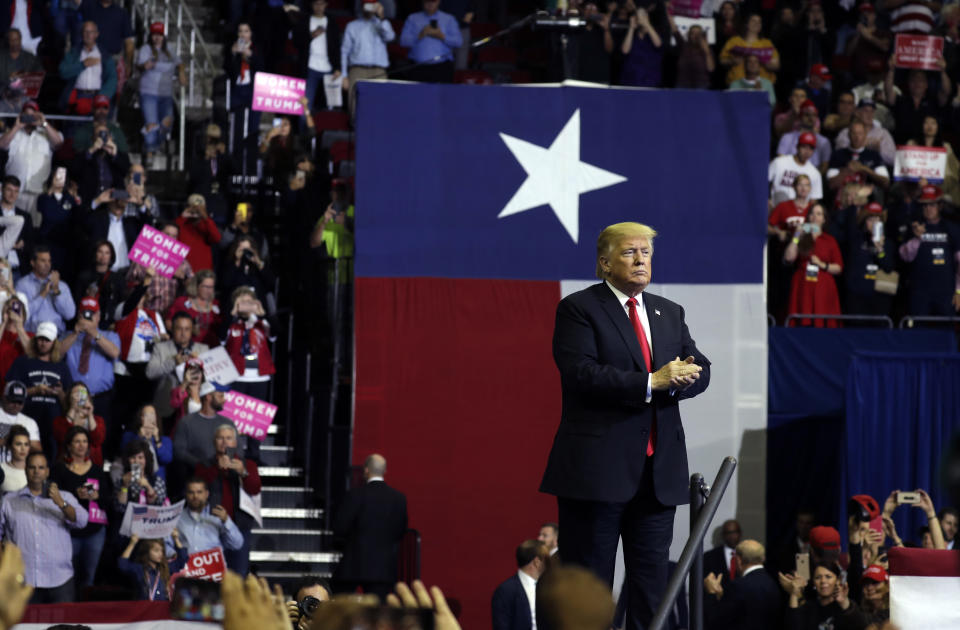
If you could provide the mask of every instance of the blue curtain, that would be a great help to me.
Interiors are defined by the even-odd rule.
[[[960,357],[956,354],[916,354],[859,352],[854,355],[848,370],[846,392],[846,424],[842,480],[841,514],[845,514],[846,499],[855,494],[870,494],[881,504],[893,489],[910,490],[922,488],[930,494],[937,509],[946,505],[947,495],[940,481],[941,459],[954,435],[960,432]],[[902,505],[893,516],[901,538],[919,543],[918,531],[927,521],[920,509]]]

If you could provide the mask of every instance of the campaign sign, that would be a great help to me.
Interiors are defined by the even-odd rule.
[[[306,79],[262,72],[257,72],[254,77],[253,110],[286,114],[302,115],[303,107],[300,100],[306,93]]]
[[[174,274],[188,254],[190,250],[189,246],[155,229],[148,225],[144,225],[136,241],[130,250],[128,256],[131,261],[145,266],[154,268],[156,272],[165,277],[172,278]]]
[[[224,407],[220,414],[234,421],[239,433],[249,436],[259,441],[263,441],[278,409],[275,405],[235,391],[226,392]]]
[[[895,41],[895,67],[928,70],[939,70],[938,61],[943,57],[944,41],[943,37],[920,35],[897,34]]]
[[[206,380],[222,385],[228,385],[240,377],[235,365],[223,346],[217,346],[197,356],[203,362],[204,374]],[[185,363],[181,363],[174,369],[180,382],[184,379]]]
[[[673,0],[669,5],[669,10],[674,17],[680,16],[689,17],[700,17],[702,13],[703,0]]]
[[[218,548],[197,552],[189,555],[187,562],[183,570],[172,576],[171,582],[175,578],[184,577],[193,578],[210,581],[221,582],[226,570],[225,562],[222,550]]]
[[[23,91],[23,95],[30,99],[37,99],[39,95],[45,76],[45,72],[39,71],[37,72],[29,72],[21,74],[17,79],[11,81],[10,86],[13,89],[19,89]]]
[[[901,181],[918,181],[923,178],[932,183],[941,183],[945,175],[947,155],[944,147],[905,146],[897,146],[894,168],[894,179]]]
[[[712,45],[716,43],[715,22],[713,18],[686,17],[678,16],[673,19],[684,40],[688,37],[688,33],[691,27],[696,26],[701,27],[708,43]],[[673,41],[676,43],[676,36]]]
[[[150,539],[165,538],[170,535],[177,525],[184,506],[184,501],[182,500],[175,504],[158,506],[128,503],[123,522],[120,531],[121,535],[127,536],[135,534],[142,539]]]

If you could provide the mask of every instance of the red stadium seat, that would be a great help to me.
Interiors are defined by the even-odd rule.
[[[490,85],[494,84],[494,78],[488,73],[481,70],[457,70],[454,76],[454,83],[480,85]]]
[[[387,50],[390,60],[402,59],[406,59],[409,53],[409,49],[400,45],[396,43],[391,43],[387,45]]]
[[[321,132],[324,130],[349,130],[350,126],[349,114],[345,112],[335,111],[326,111],[322,110],[314,113],[314,120],[317,131]]]
[[[343,33],[348,23],[354,19],[352,15],[339,15],[335,17],[335,22],[341,33]]]
[[[492,64],[495,65],[516,65],[517,55],[515,50],[511,48],[491,45],[486,47],[480,48],[477,53],[477,60],[482,65]]]
[[[471,40],[475,41],[492,36],[501,30],[499,26],[495,23],[472,23],[470,27]]]
[[[335,163],[345,160],[351,160],[355,159],[355,146],[353,143],[346,141],[338,141],[333,144],[330,149],[330,160]]]

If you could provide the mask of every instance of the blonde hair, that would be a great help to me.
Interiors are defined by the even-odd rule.
[[[643,238],[649,241],[652,251],[654,238],[657,234],[656,230],[647,225],[635,222],[622,222],[606,227],[600,234],[597,241],[596,277],[603,280],[605,276],[600,259],[609,256],[616,244],[627,238]]]

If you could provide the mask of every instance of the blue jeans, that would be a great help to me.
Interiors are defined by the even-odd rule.
[[[141,131],[143,136],[146,151],[153,152],[158,149],[162,141],[168,139],[172,128],[174,110],[172,97],[148,94],[141,92],[140,97],[141,109],[144,120],[144,126]],[[169,119],[169,124],[164,124],[164,119]],[[151,125],[156,125],[151,129],[147,130]]]
[[[306,91],[305,95],[308,100],[308,111],[312,112],[319,108],[314,107],[315,99],[318,88],[323,90],[323,80],[326,75],[332,73],[325,73],[308,69],[308,73],[306,83]],[[326,97],[324,92],[322,103],[326,105]]]
[[[85,537],[72,537],[74,573],[78,589],[93,585],[96,572],[104,545],[106,528],[102,526],[97,532]]]

